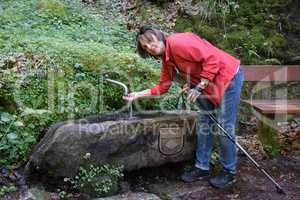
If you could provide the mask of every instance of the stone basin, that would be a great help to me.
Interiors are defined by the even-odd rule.
[[[77,120],[71,120],[55,124],[51,126],[45,135],[35,148],[26,166],[25,172],[28,175],[35,172],[42,172],[55,177],[67,177],[74,176],[78,170],[80,166],[111,164],[124,166],[124,170],[129,171],[147,167],[159,166],[166,163],[173,162],[173,163],[190,159],[194,156],[194,151],[196,139],[195,131],[196,127],[197,113],[184,111],[171,111],[167,112],[155,111],[148,111],[150,112],[134,113],[133,118],[128,118],[128,113],[111,113],[92,116]]]

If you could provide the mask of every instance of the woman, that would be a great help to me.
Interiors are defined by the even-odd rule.
[[[219,49],[200,37],[192,33],[176,33],[166,37],[161,31],[150,27],[142,27],[137,36],[137,48],[138,52],[142,57],[153,56],[162,59],[161,77],[157,85],[148,89],[137,92],[133,92],[128,95],[123,97],[125,100],[132,101],[138,98],[160,95],[166,93],[170,86],[172,81],[176,76],[176,71],[179,72],[179,76],[187,82],[183,87],[182,91],[186,93],[189,101],[196,103],[199,109],[210,110],[216,108],[217,111],[215,115],[219,121],[230,135],[235,139],[235,127],[240,95],[243,79],[243,74],[240,67],[240,61],[227,53]],[[237,159],[237,153],[235,144],[224,135],[220,135],[220,140],[221,150],[220,161],[223,167],[220,173],[213,177],[210,176],[210,161],[213,144],[214,124],[207,114],[200,113],[199,116],[199,125],[197,133],[197,140],[196,159],[194,168],[190,171],[183,173],[181,179],[186,182],[192,182],[198,180],[208,180],[213,187],[223,188],[235,182]]]

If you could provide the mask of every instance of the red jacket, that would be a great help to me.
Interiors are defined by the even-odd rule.
[[[151,88],[150,88],[152,96],[160,95],[166,93],[171,85],[173,78],[173,70],[175,64],[182,78],[193,85],[197,85],[202,77],[209,80],[210,84],[204,89],[203,94],[207,96],[215,105],[219,105],[226,89],[237,71],[240,64],[240,61],[222,50],[217,48],[207,41],[192,33],[178,33],[170,35],[166,38],[165,49],[162,59],[161,77],[157,85]]]

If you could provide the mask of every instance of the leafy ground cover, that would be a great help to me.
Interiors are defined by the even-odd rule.
[[[145,89],[154,84],[159,77],[159,63],[153,60],[141,60],[134,51],[134,33],[127,30],[118,16],[113,16],[113,12],[87,6],[80,1],[58,0],[39,0],[17,1],[7,0],[1,1],[0,8],[0,129],[0,164],[17,165],[22,163],[29,152],[50,125],[55,122],[72,118],[77,118],[92,114],[122,109],[126,109],[126,103],[122,99],[123,92],[122,88],[107,83],[104,78],[109,78],[121,81],[128,85],[131,91]],[[164,101],[152,100],[142,100],[137,102],[135,108],[150,109],[159,108],[162,101],[165,107],[170,108],[175,104],[173,98],[168,98]]]

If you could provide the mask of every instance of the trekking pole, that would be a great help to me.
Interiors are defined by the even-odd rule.
[[[209,115],[210,119],[213,120],[225,135],[226,136],[236,145],[237,145],[240,150],[244,153],[255,166],[258,170],[259,170],[275,185],[277,193],[282,194],[286,194],[280,185],[259,165],[248,153],[239,143],[235,141],[231,135],[227,133],[227,132],[213,115],[212,113],[206,110],[200,110],[200,108],[198,112],[204,111],[205,113],[205,114]],[[180,95],[183,99],[183,95],[184,91],[181,91],[177,99],[176,106],[178,106]],[[179,77],[178,79],[180,79],[180,77],[181,76],[176,76]]]
[[[255,161],[241,145],[233,139],[233,137],[229,134],[227,132],[217,120],[213,115],[213,114],[206,110],[202,110],[206,113],[204,114],[208,114],[211,119],[212,120],[213,120],[222,131],[234,144],[238,146],[238,147],[252,162],[256,167],[258,169],[274,184],[275,184],[276,189],[277,193],[284,194],[286,194],[282,188],[267,172]],[[197,111],[200,112],[202,111]]]

